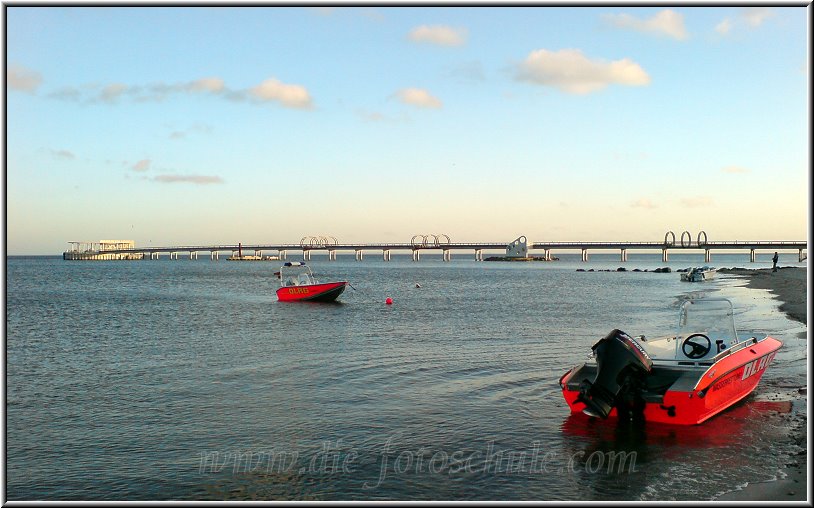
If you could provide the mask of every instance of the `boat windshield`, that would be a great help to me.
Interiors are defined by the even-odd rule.
[[[680,309],[677,338],[679,342],[694,334],[704,334],[713,342],[721,340],[727,345],[737,342],[737,336],[734,322],[733,307],[729,300],[721,298],[702,298],[683,301]]]
[[[280,273],[281,284],[284,286],[297,286],[315,284],[316,282],[310,269],[311,268],[303,263],[290,262],[292,263],[287,263],[281,268]]]

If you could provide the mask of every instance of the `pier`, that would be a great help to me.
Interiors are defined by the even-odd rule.
[[[561,242],[551,241],[529,242],[524,235],[511,242],[454,242],[446,235],[415,235],[409,243],[341,243],[333,237],[303,237],[299,243],[238,244],[149,247],[137,247],[132,240],[89,242],[69,242],[71,248],[63,253],[63,260],[76,260],[157,259],[163,254],[172,259],[188,258],[192,260],[198,259],[200,253],[212,260],[219,260],[221,253],[230,253],[233,258],[244,252],[252,252],[245,257],[257,260],[288,259],[289,253],[298,253],[302,261],[310,261],[313,252],[325,252],[329,261],[337,260],[337,252],[354,253],[356,261],[362,261],[366,252],[378,252],[384,261],[391,261],[392,251],[410,252],[413,260],[419,262],[422,252],[440,252],[444,261],[451,261],[453,252],[469,254],[476,261],[484,261],[483,250],[501,250],[508,258],[554,260],[553,252],[576,251],[582,253],[582,261],[588,262],[590,252],[603,251],[619,251],[620,262],[627,262],[629,250],[661,252],[662,261],[668,262],[670,252],[702,251],[706,263],[712,262],[712,252],[747,252],[751,263],[756,261],[757,252],[796,251],[800,262],[807,258],[807,241],[707,241],[705,232],[700,232],[695,242],[685,231],[678,243],[673,232],[668,232],[663,241],[645,242]],[[264,252],[277,253],[264,258]]]

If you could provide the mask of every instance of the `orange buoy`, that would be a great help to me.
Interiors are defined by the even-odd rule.
[[[388,305],[392,305],[393,301],[392,298],[388,297],[387,297],[385,301],[386,304]]]

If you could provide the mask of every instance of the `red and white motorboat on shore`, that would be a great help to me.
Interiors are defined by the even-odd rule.
[[[279,301],[310,301],[327,302],[334,301],[346,288],[348,281],[340,281],[320,283],[315,279],[309,266],[301,262],[286,262],[276,274],[280,278],[281,287],[276,291]]]
[[[678,334],[652,339],[634,338],[616,328],[592,347],[592,357],[585,363],[574,367],[561,377],[559,384],[572,413],[582,412],[590,416],[603,418],[612,417],[640,419],[647,421],[688,425],[700,424],[746,397],[754,390],[782,343],[771,336],[756,337],[749,335],[738,336],[735,328],[731,301],[721,298],[685,300],[680,307]]]

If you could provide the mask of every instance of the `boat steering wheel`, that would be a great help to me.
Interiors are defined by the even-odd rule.
[[[687,337],[682,344],[682,350],[687,357],[691,359],[699,359],[707,355],[711,348],[712,344],[708,336],[700,333],[696,333]],[[703,341],[707,342],[704,345]]]

